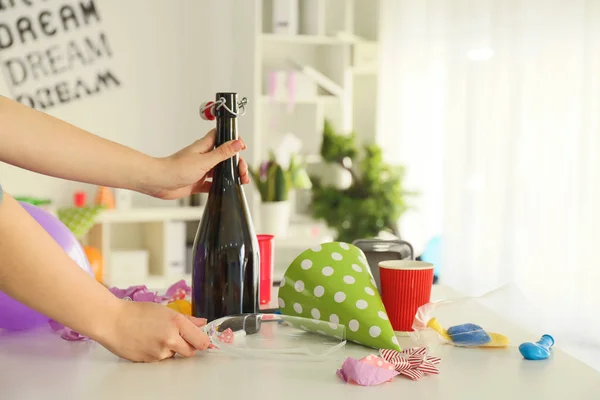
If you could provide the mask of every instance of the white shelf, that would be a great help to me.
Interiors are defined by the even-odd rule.
[[[353,67],[351,70],[354,75],[370,75],[375,76],[378,74],[378,70],[376,68],[364,67]]]
[[[167,276],[151,275],[140,281],[133,281],[119,280],[113,281],[108,279],[104,282],[110,287],[117,287],[121,289],[124,289],[131,286],[144,285],[150,290],[148,291],[157,292],[161,295],[173,284],[183,279],[187,284],[191,286],[191,274],[188,274],[180,276]]]
[[[279,43],[298,44],[334,45],[339,45],[352,44],[354,41],[348,38],[320,35],[287,35],[281,34],[263,33],[261,36],[263,42]]]
[[[191,286],[191,274],[187,274],[179,277],[175,276],[174,277],[166,276],[150,275],[143,283],[149,290],[154,291],[159,291],[159,294],[163,294],[166,289],[183,278],[187,284]]]
[[[174,220],[183,221],[193,221],[202,219],[204,207],[158,207],[156,208],[134,208],[126,210],[110,210],[106,211],[99,216],[98,223],[127,223],[150,222],[157,222]]]
[[[334,232],[326,227],[323,223],[314,221],[309,218],[300,218],[302,220],[292,221],[288,229],[287,235],[284,237],[275,237],[274,241],[275,245],[275,251],[286,250],[292,250],[297,249],[302,251],[319,244],[333,241],[334,236]]]
[[[316,245],[333,241],[333,235],[326,235],[318,237],[308,237],[304,235],[300,235],[296,236],[288,234],[285,238],[275,238],[274,242],[276,251],[286,249],[284,250],[298,249],[301,251],[305,250]]]
[[[294,100],[294,104],[316,104],[323,101],[327,102],[338,101],[339,99],[338,97],[330,95],[320,95],[310,98],[299,98]],[[262,95],[260,99],[262,103],[273,104],[280,104],[287,105],[290,101],[286,99],[272,99],[267,95]]]

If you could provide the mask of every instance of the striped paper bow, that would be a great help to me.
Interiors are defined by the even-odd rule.
[[[426,374],[439,374],[439,369],[435,366],[440,363],[441,359],[438,357],[427,356],[428,349],[424,347],[419,348],[414,348],[406,349],[400,352],[388,349],[381,349],[379,353],[383,359],[395,366],[397,372],[408,377],[413,380],[417,380]]]

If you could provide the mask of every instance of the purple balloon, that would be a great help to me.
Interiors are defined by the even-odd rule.
[[[93,277],[93,272],[82,246],[69,229],[57,218],[48,212],[40,208],[28,203],[20,203],[23,208],[36,220],[81,268]],[[49,321],[48,317],[18,302],[2,292],[0,292],[0,329],[17,330],[25,330],[30,329],[44,325]]]

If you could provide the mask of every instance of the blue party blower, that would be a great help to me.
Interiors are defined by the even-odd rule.
[[[532,360],[541,360],[546,359],[549,357],[551,349],[555,342],[552,336],[545,333],[537,343],[527,342],[523,343],[519,346],[519,350],[525,359]]]

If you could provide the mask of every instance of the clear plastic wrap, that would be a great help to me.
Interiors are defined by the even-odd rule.
[[[411,335],[413,341],[428,345],[445,343],[460,347],[497,348],[516,347],[524,342],[539,338],[542,334],[546,333],[547,324],[543,323],[540,314],[517,288],[511,285],[507,285],[478,297],[464,297],[431,302],[419,308],[416,314]]]
[[[213,321],[205,326],[204,330],[209,336],[216,351],[233,355],[255,358],[271,358],[315,361],[327,359],[331,354],[343,348],[346,342],[346,329],[343,325],[306,318],[272,314],[246,314],[244,315],[226,317]]]

